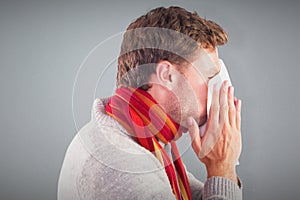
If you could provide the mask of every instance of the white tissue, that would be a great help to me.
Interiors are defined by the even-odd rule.
[[[231,86],[232,84],[230,79],[229,74],[225,65],[222,59],[219,59],[220,71],[218,74],[208,81],[208,91],[207,108],[207,119],[209,116],[209,112],[211,105],[213,89],[213,85],[216,83],[217,84],[216,86],[218,90],[220,90],[222,83],[226,80],[228,80],[228,85]],[[205,124],[200,127],[200,135],[202,138],[206,129],[207,121]],[[239,161],[238,161],[236,165],[239,165]]]
[[[223,61],[224,60],[219,59],[220,71],[218,74],[211,79],[209,80],[208,85],[208,89],[207,106],[207,119],[209,116],[209,112],[211,105],[213,89],[213,85],[216,83],[217,84],[216,86],[218,90],[219,90],[223,82],[223,81],[228,80],[228,85],[232,86],[231,82],[227,69]],[[201,137],[203,137],[206,127],[207,123],[206,123],[200,127],[200,133]]]

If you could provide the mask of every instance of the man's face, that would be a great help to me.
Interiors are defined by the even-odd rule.
[[[181,126],[187,127],[186,123],[186,119],[191,116],[197,121],[200,126],[206,122],[207,118],[207,101],[208,81],[220,71],[220,68],[218,60],[218,53],[216,48],[214,49],[201,49],[192,63],[190,63],[186,66],[177,82],[177,87],[172,91],[174,95],[170,95],[168,110],[171,116],[175,121],[180,122]]]

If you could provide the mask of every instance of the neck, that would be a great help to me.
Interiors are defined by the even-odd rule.
[[[167,92],[164,90],[167,90],[163,87],[156,84],[153,84],[152,87],[147,90],[148,93],[156,100],[158,104],[162,106],[162,107],[166,112],[166,109],[164,105],[165,105],[166,101],[165,102]]]
[[[164,87],[161,86],[156,84],[153,84],[152,87],[147,90],[147,91],[157,102],[164,110],[164,111],[170,115],[170,113],[168,113],[167,104],[170,104],[170,91]],[[186,133],[188,130],[186,127],[182,126],[180,126],[177,134],[174,139],[175,141],[181,137],[182,133]]]

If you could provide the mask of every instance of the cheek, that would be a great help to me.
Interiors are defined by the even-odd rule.
[[[190,84],[192,88],[195,93],[195,95],[200,103],[204,103],[206,104],[208,89],[208,87],[206,81],[202,79],[202,78],[195,69],[192,69],[189,74],[191,78],[190,77],[189,84]]]
[[[204,99],[206,104],[207,100],[208,92],[208,88],[207,84],[202,84],[201,87],[201,92],[202,96],[201,94],[202,99]]]
[[[205,84],[201,84],[203,85],[198,86],[196,91],[200,91],[197,94],[198,103],[201,105],[199,105],[200,107],[200,111],[203,112],[201,111],[206,110],[207,98],[207,92],[208,94],[207,90],[208,92],[207,85]]]
[[[198,73],[195,69],[191,68],[186,72],[184,80],[180,85],[183,86],[184,95],[182,97],[189,103],[185,104],[189,107],[187,107],[188,110],[196,115],[202,115],[206,114],[207,94],[208,89],[206,83]],[[197,109],[194,108],[197,106]]]
[[[207,100],[208,89],[207,84],[200,79],[196,79],[190,82],[191,86],[193,89],[194,95],[196,96],[197,100],[198,107],[200,114],[201,115],[206,114]]]

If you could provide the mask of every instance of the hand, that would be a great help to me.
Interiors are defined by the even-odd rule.
[[[241,146],[242,148],[240,125],[241,127],[241,100],[237,100],[234,96],[232,86],[227,87],[227,81],[224,81],[219,92],[214,85],[214,88],[212,102],[209,115],[208,122],[204,136],[201,139],[198,126],[195,120],[191,117],[187,119],[188,128],[192,139],[192,145],[193,149],[200,161],[201,161],[206,165],[208,176],[208,178],[212,176],[220,176],[231,179],[236,182],[237,178],[235,166],[241,153]]]

